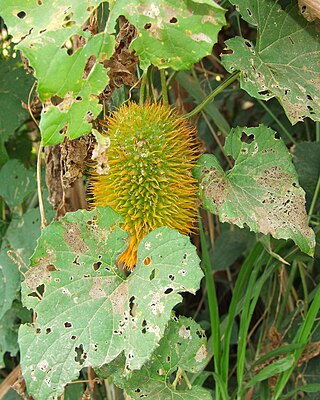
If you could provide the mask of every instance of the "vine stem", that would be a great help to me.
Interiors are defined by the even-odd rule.
[[[43,202],[42,190],[41,171],[41,159],[43,147],[42,141],[40,141],[37,157],[37,185],[39,204],[39,208],[41,220],[41,229],[45,228],[48,224],[46,218],[45,219],[45,214]]]
[[[319,175],[317,183],[315,190],[310,207],[308,214],[308,224],[309,224],[315,207],[317,199],[319,195],[320,189],[320,175]]]
[[[38,195],[39,207],[41,222],[40,228],[42,229],[48,225],[47,221],[45,217],[45,213],[44,209],[42,193],[41,176],[41,159],[43,147],[42,140],[40,140],[39,147],[37,155],[37,189]],[[36,81],[35,81],[30,90],[28,97],[28,110],[31,117],[38,129],[39,129],[39,125],[38,122],[34,116],[30,105],[31,103],[31,96],[34,89],[36,85]]]
[[[227,87],[235,81],[237,80],[240,74],[240,71],[236,71],[232,74],[221,84],[201,103],[193,110],[190,112],[184,115],[184,118],[190,118],[196,115],[200,112],[219,94]]]
[[[140,91],[139,102],[140,107],[142,107],[144,103],[145,96],[145,92],[147,77],[147,71],[145,71],[142,76],[141,81]]]
[[[160,70],[161,87],[162,91],[162,96],[163,104],[167,105],[169,104],[168,97],[167,86],[166,81],[165,70]]]

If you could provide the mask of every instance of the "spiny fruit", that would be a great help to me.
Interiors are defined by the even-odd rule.
[[[109,116],[102,124],[107,126],[110,143],[107,153],[109,168],[108,174],[102,175],[94,175],[91,182],[93,205],[100,206],[110,206],[126,219],[123,228],[130,233],[130,241],[127,249],[120,256],[118,261],[123,263],[126,268],[133,269],[136,263],[138,245],[142,238],[157,227],[165,226],[179,230],[183,234],[188,234],[192,229],[196,214],[196,200],[197,186],[191,172],[198,157],[199,150],[195,135],[195,129],[189,125],[188,121],[174,112],[170,106],[148,103],[142,106],[130,102],[123,105]]]

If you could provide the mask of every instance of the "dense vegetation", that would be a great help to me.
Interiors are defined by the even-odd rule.
[[[109,1],[91,0],[22,1],[0,0],[1,47],[0,62],[0,331],[0,399],[174,399],[315,399],[319,398],[320,218],[320,57],[319,10],[313,1],[235,0],[214,2],[210,0]]]

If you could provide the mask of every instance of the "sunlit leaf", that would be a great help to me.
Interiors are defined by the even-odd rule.
[[[299,15],[296,1],[292,2],[284,11],[278,1],[269,0],[232,0],[231,2],[236,5],[244,19],[257,27],[258,33],[256,45],[246,39],[236,37],[227,41],[228,50],[233,54],[225,54],[222,59],[224,64],[228,71],[241,70],[241,87],[247,91],[253,97],[265,100],[275,97],[279,100],[292,124],[302,120],[307,117],[320,122],[320,65],[319,61],[320,55],[320,34],[315,28],[314,24],[308,22]]]
[[[86,366],[98,367],[115,359],[122,351],[126,355],[126,370],[139,369],[149,358],[163,335],[173,307],[183,299],[179,293],[187,291],[194,293],[197,289],[202,275],[197,254],[188,237],[168,228],[160,228],[148,234],[139,246],[137,267],[127,279],[121,275],[115,264],[118,256],[126,246],[127,235],[119,226],[120,220],[118,215],[108,207],[89,212],[82,210],[75,213],[69,213],[59,222],[55,222],[43,230],[23,285],[23,302],[28,307],[32,307],[38,316],[34,325],[23,325],[18,333],[21,352],[21,364],[29,391],[35,399],[49,398],[62,392],[64,385],[77,377],[80,370]]]
[[[142,2],[137,0],[132,1],[119,0],[110,2],[111,16],[109,23],[109,32],[113,32],[116,18],[120,15],[124,15],[138,30],[138,34],[131,47],[139,55],[141,68],[145,69],[151,64],[155,65],[160,68],[172,68],[177,70],[190,69],[193,64],[210,53],[217,40],[217,34],[225,23],[224,9],[214,2],[209,0],[161,0],[156,2],[148,0]]]
[[[183,389],[179,388],[179,381],[177,387],[172,386],[169,379],[172,373],[178,374],[182,371],[195,373],[203,370],[208,361],[208,355],[206,347],[207,342],[204,332],[198,324],[192,320],[185,317],[176,318],[174,316],[169,323],[164,335],[150,360],[144,365],[140,371],[133,371],[129,376],[124,369],[124,357],[118,357],[115,361],[97,371],[101,377],[111,377],[117,386],[125,388],[127,393],[132,399],[139,400],[142,398],[156,400],[176,400],[180,399],[189,400],[208,400],[212,398],[209,391],[199,386],[194,386],[189,389]],[[177,381],[179,380],[176,374]]]
[[[291,239],[306,253],[312,255],[315,243],[313,230],[308,227],[305,206],[305,194],[298,182],[298,177],[293,164],[291,156],[282,140],[275,138],[275,131],[262,125],[256,128],[236,128],[232,130],[227,139],[224,147],[227,154],[234,158],[235,162],[234,167],[225,173],[214,155],[202,155],[194,173],[200,182],[200,194],[203,199],[203,206],[213,213],[218,214],[221,221],[235,224],[242,228],[245,224],[253,231],[271,235],[278,239]]]

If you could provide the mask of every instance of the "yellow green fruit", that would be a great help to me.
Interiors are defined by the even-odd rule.
[[[109,206],[122,215],[125,220],[123,227],[131,235],[128,247],[118,260],[124,263],[125,268],[132,269],[136,265],[138,244],[148,233],[156,228],[163,226],[179,230],[183,234],[191,233],[196,216],[196,197],[197,189],[196,182],[192,175],[192,169],[198,157],[198,147],[195,135],[195,129],[191,127],[187,120],[175,113],[169,105],[147,103],[141,107],[137,104],[131,102],[121,106],[118,110],[112,113],[102,124],[107,127],[107,134],[110,140],[110,146],[107,152],[109,171],[104,175],[95,174],[91,181],[93,205],[100,206]]]

